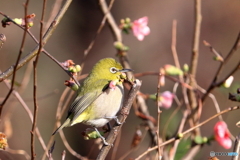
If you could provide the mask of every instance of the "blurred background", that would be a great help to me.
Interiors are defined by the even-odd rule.
[[[150,71],[157,71],[166,64],[174,64],[171,49],[172,23],[174,19],[177,20],[177,51],[181,66],[185,63],[190,64],[194,22],[194,1],[184,0],[170,0],[172,1],[158,0],[149,1],[141,0],[115,0],[112,10],[112,14],[118,24],[122,18],[128,17],[134,20],[148,15],[151,33],[141,42],[136,39],[132,34],[123,36],[123,40],[126,45],[130,47],[128,54],[130,64],[135,73]],[[206,40],[218,51],[224,56],[229,52],[237,37],[240,27],[240,2],[237,0],[209,0],[207,1],[202,1],[202,18],[200,45],[200,51],[197,77],[197,83],[202,87],[206,89],[210,84],[220,63],[213,60],[213,55],[209,50],[202,42]],[[73,2],[57,28],[44,48],[53,56],[61,62],[71,58],[76,64],[81,64],[83,60],[84,51],[93,39],[103,17],[98,1],[94,0],[79,0]],[[37,125],[46,144],[51,136],[56,118],[56,109],[61,95],[65,88],[64,81],[69,79],[68,75],[58,66],[51,60],[42,53],[38,64],[38,87],[39,105],[38,120]],[[8,141],[10,149],[21,149],[26,150],[30,155],[30,131],[32,126],[29,117],[23,108],[12,95],[5,105],[3,111],[0,126],[0,131],[6,131],[6,124],[8,129]],[[23,35],[23,31],[13,24],[4,28],[0,27],[0,33],[6,34],[7,40],[0,52],[0,70],[5,71],[16,62]],[[96,40],[95,44],[86,59],[83,74],[88,73],[96,62],[101,59],[107,57],[112,57],[116,59],[116,51],[113,46],[114,39],[107,24],[102,31]],[[96,158],[98,152],[97,145],[94,144],[94,140],[85,141],[81,135],[82,131],[87,127],[81,124],[72,127],[63,129],[69,143],[73,149],[83,156],[87,156],[92,159]],[[121,140],[116,155],[117,159],[131,148],[131,143],[135,130],[142,120],[136,117],[132,111],[122,129]],[[239,81],[240,77],[238,71],[234,76],[234,83],[229,89],[219,88],[213,91],[222,110],[239,104],[228,100],[228,92],[235,92],[240,85]],[[24,16],[24,10],[23,5],[24,1],[12,0],[5,1],[0,0],[0,11],[13,18],[20,18]],[[30,1],[28,9],[28,14],[35,13],[36,15],[31,32],[38,38],[39,34],[42,5],[42,1]],[[146,76],[139,79],[144,82],[140,90],[144,93],[154,94],[156,91],[158,76]],[[231,133],[235,136],[239,134],[239,130],[235,125],[239,118],[239,110],[222,115],[227,123]],[[33,83],[31,74],[30,80],[24,90],[19,91],[21,95],[32,111],[33,109]],[[231,150],[226,150],[215,142],[210,145],[204,147],[195,159],[208,159],[210,151],[233,151]],[[213,103],[209,98],[204,105],[201,121],[205,120],[216,113]],[[238,50],[228,63],[221,74],[220,79],[224,77],[238,62],[240,57]],[[127,158],[135,158],[149,147],[150,138],[147,134],[140,147],[135,151],[130,154]],[[55,136],[56,143],[53,155],[54,159],[60,159],[61,153],[65,148],[59,136]],[[213,127],[217,120],[217,118],[202,127],[202,136],[210,136],[213,134]],[[181,117],[181,112],[172,120],[169,128],[166,134],[173,135]],[[23,56],[29,53],[36,45],[31,38],[27,35]],[[176,108],[175,102],[170,110],[163,110],[161,124],[166,123],[167,119]],[[45,19],[45,23],[49,20],[55,1],[48,1]],[[22,82],[27,65],[17,71],[16,82]],[[151,114],[156,118],[157,110],[155,103],[149,100],[147,103]],[[8,90],[4,83],[0,83],[0,98],[1,102],[8,92]],[[44,152],[41,147],[38,140],[36,140],[37,159],[41,159]],[[172,91],[174,82],[167,81],[165,86],[160,90],[168,90]],[[25,157],[18,155],[11,155],[13,159],[24,160]],[[66,155],[66,159],[77,159],[67,151]],[[181,99],[181,92],[179,87],[179,96]],[[111,159],[111,151],[107,159]],[[94,145],[90,155],[88,154]],[[32,61],[28,65],[32,66]],[[65,119],[66,114],[62,117]]]

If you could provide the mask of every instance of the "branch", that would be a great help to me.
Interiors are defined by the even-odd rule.
[[[214,115],[206,120],[191,128],[183,132],[178,135],[178,137],[176,137],[172,138],[167,141],[166,141],[161,144],[160,143],[160,147],[171,143],[177,140],[181,137],[181,138],[185,136],[187,134],[191,132],[197,128],[201,127],[202,126],[212,120],[220,115],[225,114],[225,113],[239,109],[240,109],[240,106],[233,106],[235,107],[231,107],[222,111],[221,112]],[[150,148],[142,154],[135,159],[136,160],[138,160],[150,152],[154,150],[158,149],[159,146],[155,146],[151,148]],[[182,136],[179,137],[179,135],[180,135]]]
[[[33,116],[31,111],[25,102],[20,95],[16,90],[13,90],[13,94],[17,99],[22,106],[25,110],[27,112],[28,116],[29,117],[31,122],[33,123]],[[36,134],[43,149],[44,150],[48,149],[47,148],[45,144],[38,128],[37,126],[36,129]],[[9,89],[11,87],[8,82],[7,83],[5,79],[4,82]]]
[[[195,23],[193,40],[192,55],[190,69],[190,80],[189,84],[194,88],[197,86],[195,77],[196,77],[198,61],[199,53],[199,47],[200,33],[202,16],[201,13],[201,0],[195,0]],[[194,90],[189,90],[188,92],[188,96],[190,104],[190,108],[194,110],[197,106],[197,101],[196,96]],[[199,119],[198,115],[196,113],[193,117],[192,121],[195,123],[197,123]],[[200,134],[200,131],[197,129],[195,134]]]
[[[119,42],[122,42],[122,38],[121,31],[115,21],[113,17],[109,11],[107,5],[106,1],[104,0],[99,0],[100,8],[101,6],[102,11],[106,17],[111,29],[113,33],[114,39]],[[145,101],[142,96],[138,95],[137,96],[137,101],[140,109],[146,116],[150,116],[148,109],[148,108]],[[147,120],[147,123],[149,127],[149,132],[151,137],[152,137],[154,145],[155,144],[157,144],[157,139],[155,130],[155,126],[153,122],[149,120]],[[119,59],[124,68],[132,69],[127,58],[127,53],[125,53],[124,56],[119,57]],[[131,73],[133,72],[127,72],[127,77],[132,78],[134,78],[134,75]],[[119,50],[118,50],[118,52],[123,52]],[[120,55],[122,55],[121,53]]]
[[[60,22],[65,13],[70,5],[72,1],[73,0],[66,0],[65,4],[62,7],[48,29],[44,35],[42,40],[44,45],[45,45],[58,25]],[[39,45],[37,45],[31,52],[21,59],[16,67],[16,69],[20,69],[22,67],[27,63],[33,58],[36,56],[39,48]],[[13,74],[14,66],[13,64],[11,67],[10,67],[4,72],[0,74],[0,82],[7,78]]]
[[[217,72],[216,73],[214,78],[212,82],[211,83],[211,84],[207,90],[206,94],[204,94],[203,98],[202,96],[202,101],[204,101],[208,95],[215,87],[219,86],[219,84],[223,82],[227,79],[225,77],[224,81],[223,80],[216,85],[217,81],[224,66],[233,54],[237,52],[236,51],[240,46],[240,32],[239,32],[234,44],[226,57],[219,67]],[[233,71],[239,66],[234,67],[236,68],[232,71],[232,73],[228,74],[230,75],[235,72],[236,71]],[[240,63],[239,61],[238,65],[240,64]],[[230,76],[226,77],[228,78]]]
[[[11,87],[7,95],[3,101],[0,105],[0,118],[1,116],[2,110],[4,105],[7,101],[11,94],[14,89],[14,84],[15,80],[16,72],[18,68],[19,62],[20,64],[20,59],[22,54],[24,45],[25,43],[27,32],[27,27],[25,27],[24,30],[24,34],[23,34],[21,46],[19,52],[15,65],[11,66],[13,76],[12,78]],[[25,17],[27,16],[27,8],[29,1],[30,0],[26,0],[26,3],[24,4],[25,10]],[[25,24],[27,24],[26,21],[27,19],[25,18]]]
[[[33,63],[33,83],[33,91],[34,109],[34,114],[32,127],[31,136],[31,159],[34,160],[36,156],[35,149],[35,133],[37,121],[38,106],[37,99],[37,66],[39,58],[39,56],[43,47],[43,43],[42,39],[43,35],[43,24],[44,16],[46,8],[46,0],[43,1],[42,15],[40,23],[40,37],[39,48],[35,59]]]
[[[119,120],[122,123],[119,127],[116,122],[115,127],[112,128],[111,131],[108,136],[106,140],[109,144],[113,144],[124,123],[126,119],[129,114],[132,104],[141,86],[141,82],[138,80],[136,80],[131,89],[129,92],[128,98],[125,100],[122,110],[121,108],[121,113],[118,118]],[[111,148],[111,145],[107,145],[109,146],[103,146],[97,158],[97,160],[100,160],[105,159],[108,153]]]

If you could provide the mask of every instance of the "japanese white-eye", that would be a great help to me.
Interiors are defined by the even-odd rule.
[[[84,81],[77,92],[77,95],[75,99],[72,103],[69,109],[67,117],[65,121],[53,134],[57,133],[60,129],[74,125],[78,123],[81,123],[92,126],[99,133],[96,127],[102,127],[112,119],[117,120],[116,115],[120,109],[122,105],[124,95],[123,80],[124,75],[121,73],[131,71],[131,69],[123,69],[122,65],[113,59],[111,58],[105,58],[96,63],[88,76]],[[105,145],[109,145],[101,135],[100,135]]]

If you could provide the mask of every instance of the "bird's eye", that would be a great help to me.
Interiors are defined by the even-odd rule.
[[[111,67],[110,70],[111,73],[116,73],[118,71],[115,67]]]

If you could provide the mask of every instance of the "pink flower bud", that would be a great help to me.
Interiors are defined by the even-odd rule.
[[[143,17],[139,19],[134,21],[132,25],[132,28],[134,36],[136,36],[139,41],[141,41],[145,38],[144,37],[150,34],[150,28],[147,26],[148,22],[148,17]]]
[[[172,106],[173,98],[174,98],[174,94],[169,91],[166,91],[160,94],[162,95],[159,96],[158,105],[160,107],[162,107],[168,109]]]
[[[223,121],[220,121],[216,123],[214,127],[214,132],[215,140],[222,146],[226,149],[230,149],[232,145],[232,142],[230,138],[230,134],[228,130],[227,124]]]

